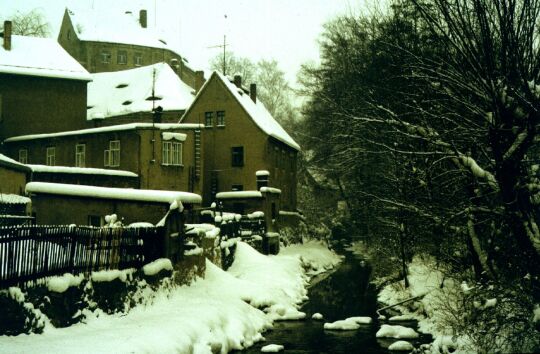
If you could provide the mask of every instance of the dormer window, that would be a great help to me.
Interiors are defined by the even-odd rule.
[[[104,50],[102,50],[100,55],[102,64],[103,63],[110,63],[111,61],[111,55],[110,51]]]
[[[127,52],[124,50],[119,50],[117,54],[117,63],[120,64],[124,65],[127,64]]]
[[[143,65],[143,61],[142,54],[140,53],[135,53],[134,56],[134,62],[135,66],[141,66]]]

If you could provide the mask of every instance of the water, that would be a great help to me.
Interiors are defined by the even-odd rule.
[[[287,353],[388,353],[387,347],[396,339],[376,339],[375,335],[380,325],[376,320],[376,291],[369,283],[370,268],[360,259],[348,252],[344,252],[346,257],[339,268],[333,273],[312,280],[312,285],[308,293],[310,300],[303,305],[301,310],[307,313],[306,319],[302,321],[275,322],[273,330],[264,334],[266,341],[259,343],[241,353],[259,353],[262,346],[269,344],[283,344]],[[369,316],[374,319],[374,323],[370,325],[362,325],[360,329],[352,331],[330,331],[322,329],[324,322],[332,322],[336,320],[344,319],[352,316]],[[312,320],[311,315],[317,312],[324,314],[324,320],[320,321]],[[417,341],[411,341],[417,348],[420,343],[426,342],[430,339],[423,336]],[[409,326],[414,323],[402,324]]]

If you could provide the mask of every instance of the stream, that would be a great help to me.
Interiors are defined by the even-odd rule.
[[[261,347],[270,344],[279,344],[284,345],[286,353],[391,353],[386,348],[397,339],[374,337],[380,325],[377,319],[376,290],[369,284],[371,269],[362,259],[348,251],[339,250],[345,257],[342,262],[334,272],[313,277],[308,293],[309,299],[300,309],[306,313],[306,319],[298,321],[285,321],[275,322],[272,330],[263,334],[266,339],[240,353],[260,353]],[[345,331],[332,331],[323,329],[324,322],[331,322],[354,316],[370,316],[375,321],[370,325],[362,325],[359,330]],[[409,341],[417,348],[419,344],[429,342],[430,336],[421,335],[419,339]],[[311,315],[318,312],[324,315],[324,319],[319,321],[311,319]],[[416,329],[416,322],[398,323]]]

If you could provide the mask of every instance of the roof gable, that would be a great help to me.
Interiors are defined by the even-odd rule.
[[[3,46],[0,46],[0,73],[8,74],[68,79],[87,81],[91,81],[91,75],[54,40],[49,38],[30,37],[26,36],[12,35],[12,46],[11,50],[5,50]]]
[[[273,117],[260,100],[253,101],[249,95],[239,88],[226,77],[218,72],[214,71],[209,79],[208,79],[200,90],[195,99],[183,116],[181,121],[188,115],[199,99],[206,91],[209,84],[215,80],[217,80],[222,83],[224,87],[235,99],[241,106],[246,113],[259,128],[266,134],[278,140],[296,150],[299,151],[300,147],[294,140]]]

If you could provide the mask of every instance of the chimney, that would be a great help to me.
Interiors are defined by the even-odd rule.
[[[147,10],[143,9],[139,11],[139,21],[142,28],[147,28]]]
[[[252,83],[250,86],[250,97],[255,104],[257,101],[257,87],[255,83]]]
[[[7,51],[11,50],[12,34],[12,22],[10,21],[4,21],[3,46]]]
[[[195,74],[195,86],[194,88],[197,93],[200,89],[201,89],[205,82],[204,73],[204,71],[196,71]]]
[[[238,88],[242,88],[242,77],[239,75],[235,75],[234,78],[234,83]]]

